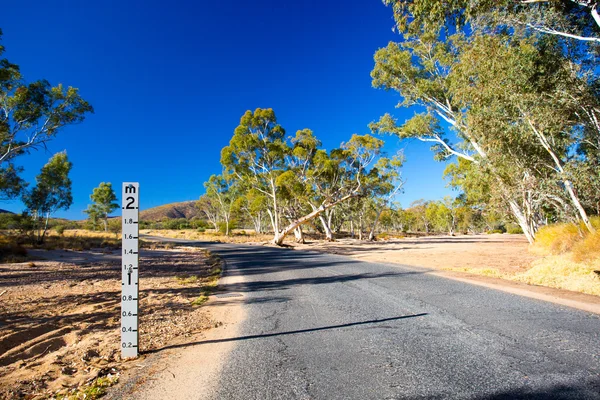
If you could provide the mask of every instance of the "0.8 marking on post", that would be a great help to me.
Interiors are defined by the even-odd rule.
[[[139,183],[125,182],[122,189],[122,284],[121,307],[121,354],[122,358],[138,357],[138,306],[139,284],[138,278],[139,264]]]

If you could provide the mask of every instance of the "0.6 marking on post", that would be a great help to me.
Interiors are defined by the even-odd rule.
[[[138,325],[139,267],[139,182],[124,182],[122,190],[122,284],[121,307],[121,357],[124,359],[138,356]]]

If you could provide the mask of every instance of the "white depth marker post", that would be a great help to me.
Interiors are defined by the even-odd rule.
[[[123,359],[128,358],[134,358],[138,356],[138,305],[139,287],[138,283],[139,249],[139,183],[134,183],[124,182],[122,190],[122,284],[121,309],[121,356]]]

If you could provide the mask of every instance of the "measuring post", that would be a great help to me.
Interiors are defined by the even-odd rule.
[[[138,356],[138,309],[139,287],[138,283],[139,261],[139,183],[128,182],[123,183],[122,194],[122,284],[121,307],[121,357],[124,359]]]

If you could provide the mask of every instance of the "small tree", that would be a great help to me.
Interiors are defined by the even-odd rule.
[[[83,211],[84,213],[88,215],[88,220],[89,226],[94,232],[97,228],[98,223],[100,218],[101,218],[101,212],[97,206],[97,205],[93,204],[89,205],[87,209]]]
[[[108,231],[108,215],[119,207],[116,202],[117,198],[112,187],[111,183],[102,182],[98,187],[94,189],[89,198],[95,203],[91,205],[84,211],[91,217],[94,215],[103,219],[104,226],[104,230]]]
[[[50,215],[60,209],[68,209],[71,205],[73,201],[71,191],[71,181],[68,176],[73,164],[68,161],[66,152],[61,152],[52,157],[49,161],[42,169],[40,173],[36,178],[37,185],[23,196],[23,201],[30,212],[34,222],[34,227],[37,231],[37,242],[42,243],[47,232]],[[40,222],[45,216],[45,222],[42,230]]]

